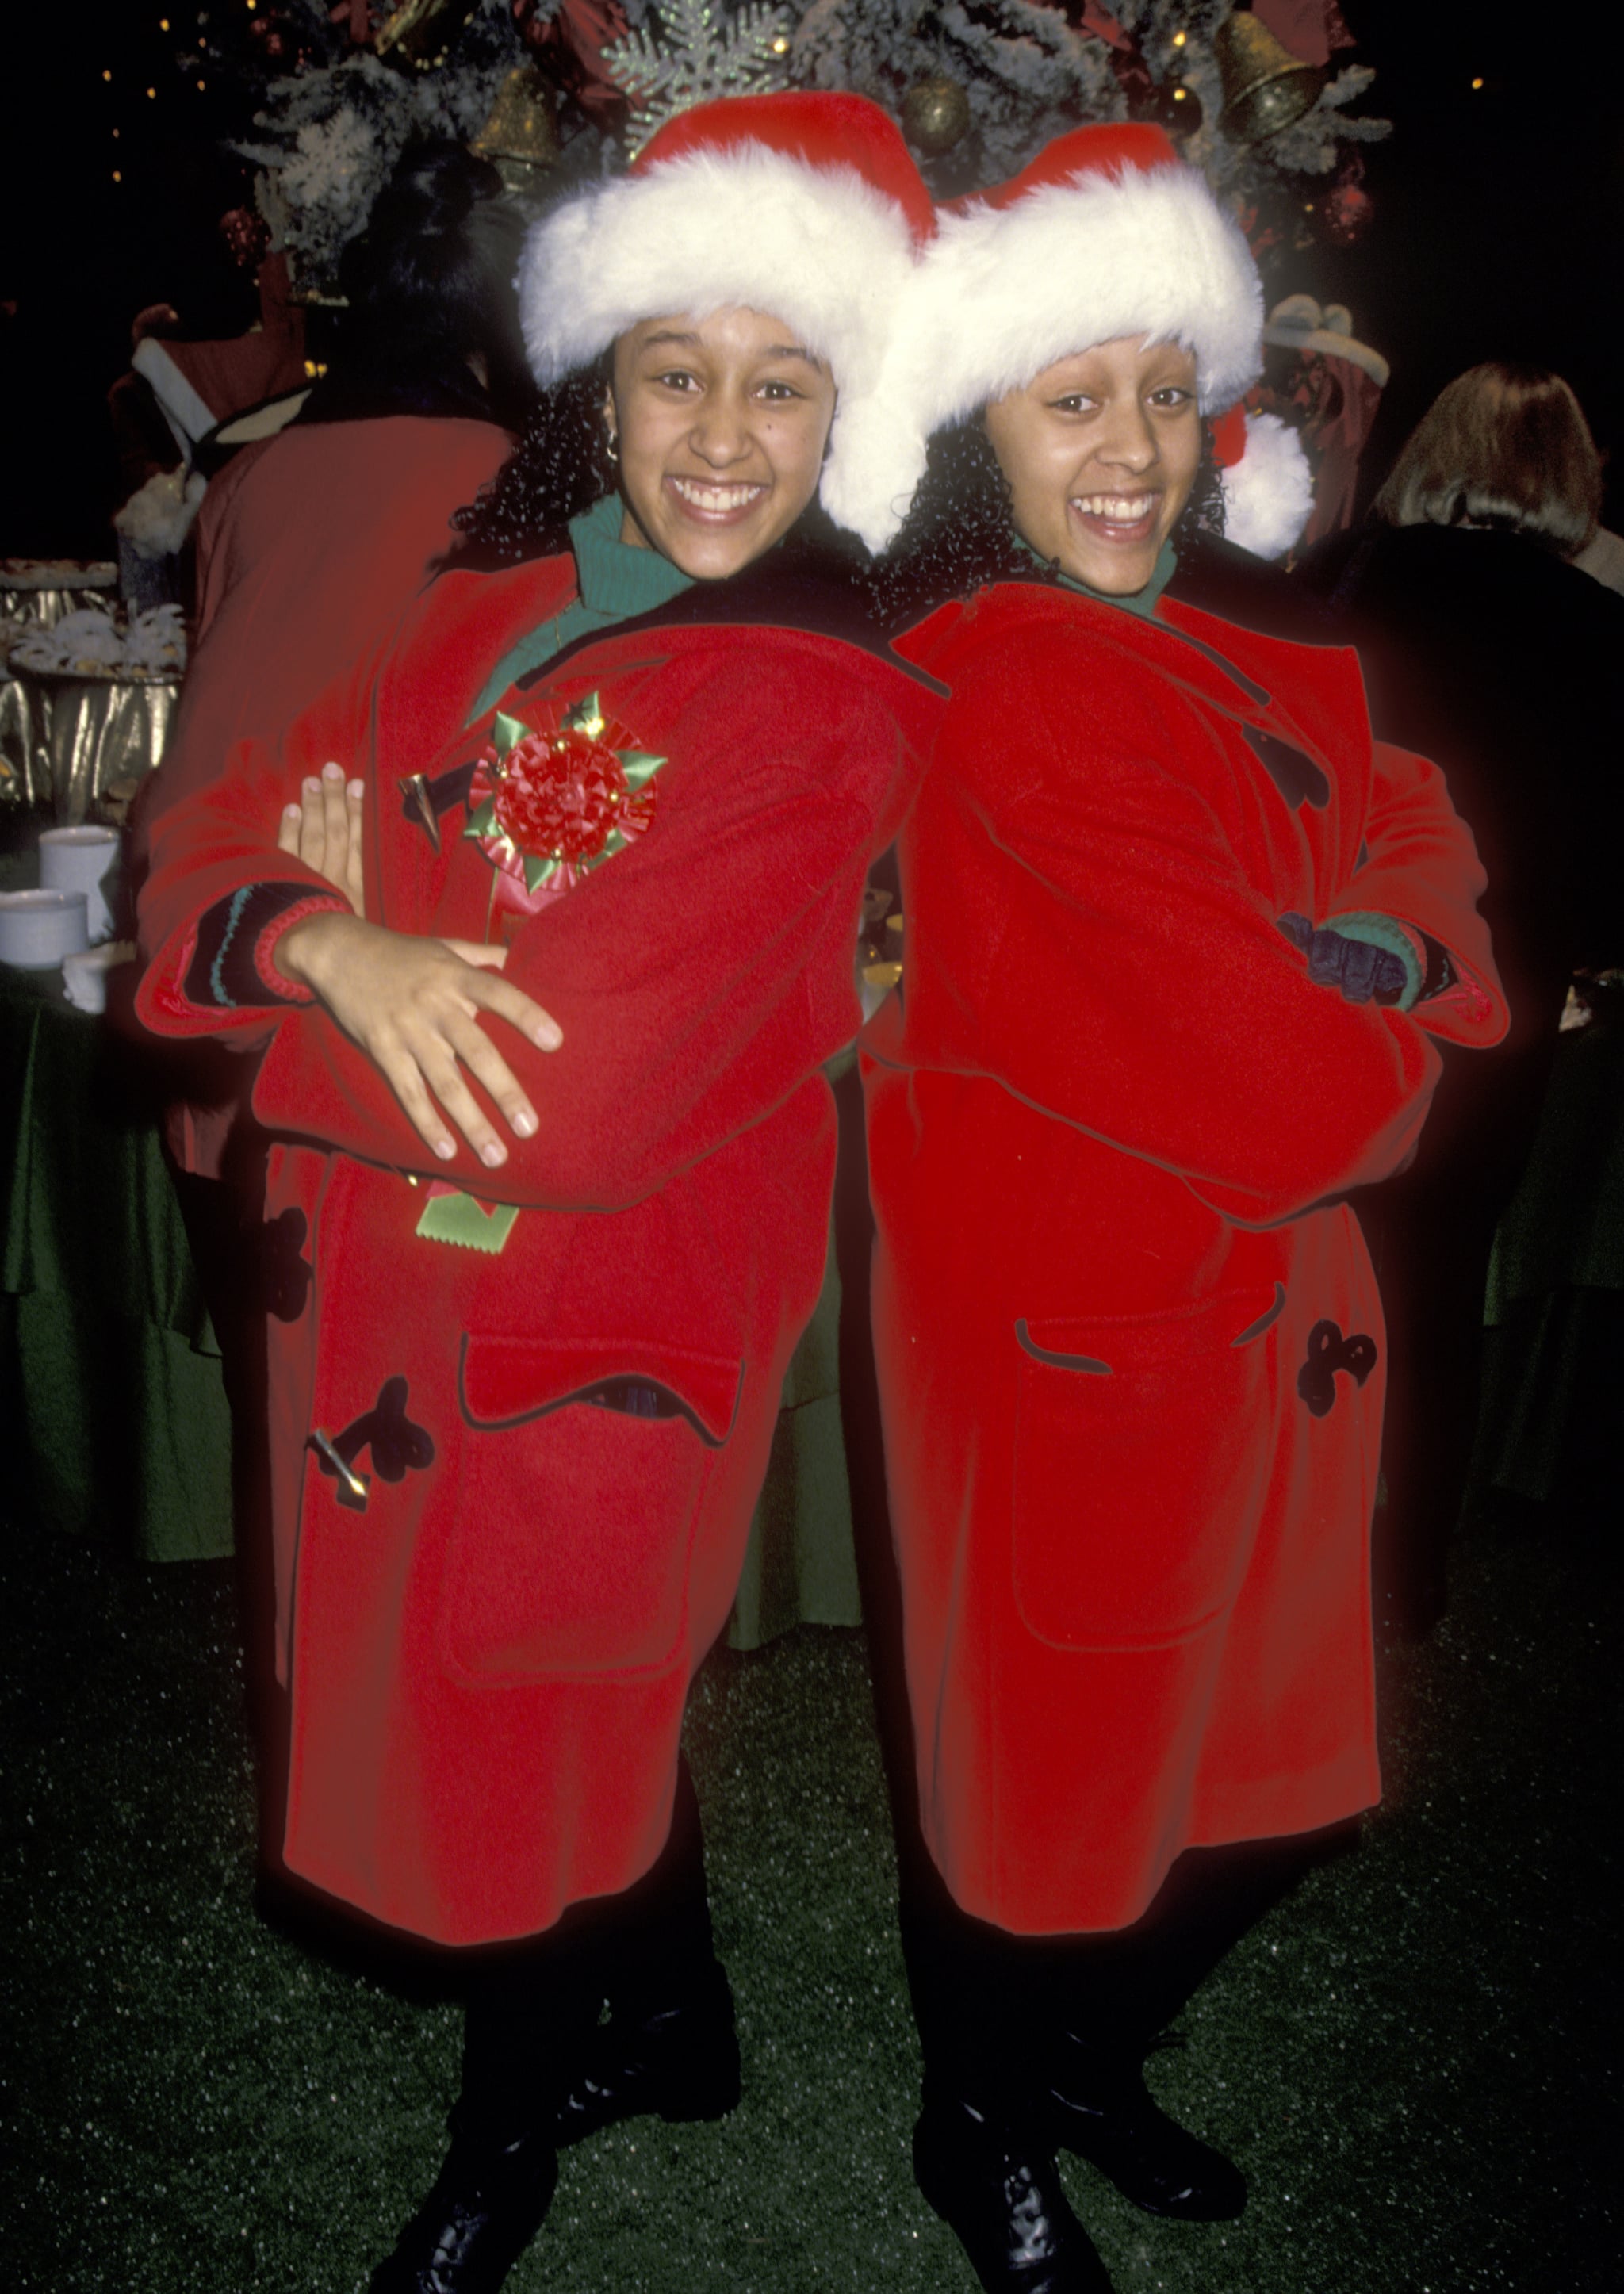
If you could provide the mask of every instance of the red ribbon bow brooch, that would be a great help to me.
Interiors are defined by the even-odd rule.
[[[565,710],[542,704],[549,721],[532,726],[501,712],[493,720],[492,738],[475,766],[466,835],[477,841],[496,869],[491,907],[519,915],[534,915],[646,831],[654,818],[658,792],[654,777],[667,760],[639,749],[625,728],[605,714],[596,691]]]

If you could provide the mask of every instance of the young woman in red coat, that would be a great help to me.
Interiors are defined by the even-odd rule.
[[[938,709],[936,688],[869,635],[850,582],[807,535],[821,470],[842,467],[841,420],[861,399],[930,205],[894,126],[857,99],[807,95],[720,102],[670,122],[625,176],[553,211],[528,242],[520,289],[531,357],[551,394],[475,529],[507,570],[452,572],[274,747],[247,745],[154,838],[142,1011],[155,1029],[268,1038],[253,1106],[277,1140],[270,1207],[290,1333],[277,1399],[281,1638],[293,1717],[285,1863],[372,1918],[445,1944],[474,1946],[462,2094],[443,2173],[372,2282],[378,2294],[480,2294],[497,2286],[548,2210],[559,2144],[635,2111],[716,2117],[738,2092],[730,1994],[712,1951],[696,1810],[678,1749],[688,1681],[728,1615],[788,1358],[821,1286],[835,1143],[825,1062],[855,1031],[854,934],[869,857],[893,836]],[[365,920],[273,842],[280,809],[328,759],[367,784]]]
[[[1159,2112],[1142,2085],[1142,2056],[1169,2016],[1320,1838],[1377,1798],[1367,1566],[1383,1380],[1381,1312],[1346,1191],[1393,1170],[1414,1144],[1440,1065],[1433,1037],[1488,1045],[1506,1022],[1475,903],[1482,875],[1433,767],[1372,742],[1354,656],[1262,636],[1176,601],[1176,566],[1192,503],[1217,508],[1202,416],[1230,409],[1257,370],[1262,296],[1242,236],[1157,130],[1098,127],[1060,138],[1016,182],[941,220],[871,416],[908,486],[933,425],[974,418],[939,449],[882,582],[913,630],[901,647],[951,686],[951,703],[899,850],[907,946],[903,988],[865,1033],[870,1163],[878,1233],[873,1314],[924,1856],[905,1873],[904,1936],[927,2067],[916,2173],[989,2289],[1069,2294],[1109,2283],[1054,2174],[1056,2144],[1080,2152],[1153,2213],[1214,2219],[1245,2203],[1238,2170]],[[1217,421],[1237,525],[1283,549],[1308,494],[1286,435]]]

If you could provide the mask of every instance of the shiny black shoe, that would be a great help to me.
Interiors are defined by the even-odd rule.
[[[532,2129],[506,2145],[457,2131],[434,2184],[401,2233],[394,2250],[369,2280],[369,2294],[495,2294],[546,2218],[557,2181],[556,2153],[550,2127]]]
[[[1107,2062],[1074,2035],[1066,2034],[1043,2099],[1046,2128],[1056,2143],[1094,2164],[1133,2204],[1157,2216],[1191,2221],[1232,2220],[1243,2212],[1247,2196],[1245,2176],[1232,2161],[1169,2118],[1150,2096],[1137,2062]]]
[[[741,2069],[731,1991],[723,1968],[713,1961],[689,1996],[637,2019],[613,2019],[589,2035],[579,2070],[557,2111],[553,2137],[560,2148],[580,2141],[607,2126],[634,2116],[656,2113],[667,2121],[718,2120],[736,2107],[741,2095]]]
[[[1007,2125],[1000,2125],[962,2101],[929,2097],[913,2138],[916,2184],[929,2205],[956,2233],[986,2294],[1112,2294],[1110,2279],[1099,2255],[1071,2209],[1059,2180],[1052,2154],[1036,2148]]]

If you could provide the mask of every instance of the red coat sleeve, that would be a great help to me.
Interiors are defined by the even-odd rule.
[[[853,974],[862,888],[870,858],[891,838],[940,706],[926,689],[872,656],[826,639],[751,629],[680,641],[631,700],[614,688],[614,711],[671,756],[649,833],[516,932],[507,973],[560,1021],[563,1047],[545,1054],[498,1021],[486,1025],[540,1116],[537,1138],[510,1143],[508,1164],[492,1175],[463,1145],[456,1161],[442,1166],[424,1146],[373,1064],[319,1011],[284,1021],[256,1084],[255,1112],[269,1128],[305,1132],[370,1160],[458,1179],[472,1192],[509,1202],[607,1210],[635,1201],[777,1109],[856,1034],[860,1017]]]
[[[358,663],[295,718],[280,738],[240,740],[217,770],[151,820],[149,832],[150,869],[139,899],[138,927],[144,967],[135,1008],[144,1024],[158,1034],[222,1036],[241,1042],[261,1037],[278,1021],[277,1011],[262,1007],[224,1009],[192,1004],[183,988],[202,918],[210,908],[243,887],[266,882],[307,883],[313,891],[330,895],[333,888],[319,874],[275,847],[281,808],[299,795],[301,778],[335,759],[353,772],[368,754],[372,691],[378,664],[376,652]]]
[[[1487,882],[1470,829],[1454,809],[1441,771],[1428,760],[1378,741],[1373,744],[1374,769],[1363,858],[1336,907],[1338,913],[1377,912],[1413,925],[1449,950],[1459,978],[1456,988],[1416,1007],[1410,1015],[1416,1024],[1440,1037],[1478,1048],[1498,1043],[1508,1026],[1508,1011],[1494,967],[1488,930],[1476,907]]]
[[[1310,981],[1301,957],[1277,928],[1275,887],[1249,880],[1238,855],[1241,829],[1221,802],[1233,778],[1214,750],[1222,736],[1211,717],[1159,677],[1078,632],[1065,645],[1043,627],[984,644],[953,680],[954,698],[912,833],[905,1019],[900,1046],[890,1019],[873,1038],[881,1058],[989,1075],[1033,1104],[1120,1149],[1175,1170],[1226,1216],[1269,1224],[1394,1167],[1417,1134],[1438,1070],[1438,1055],[1412,1021],[1388,1010],[1350,1005]]]
[[[196,717],[183,731],[180,752],[161,769],[185,793],[149,813],[150,870],[139,900],[139,931],[145,969],[136,1001],[139,1016],[154,1032],[256,1039],[278,1024],[279,1013],[261,1006],[233,1011],[191,1004],[183,987],[204,914],[244,886],[268,881],[304,883],[329,893],[326,881],[275,849],[282,805],[299,796],[301,778],[333,759],[372,784],[367,858],[369,915],[384,912],[378,874],[382,829],[377,808],[383,790],[413,769],[431,766],[463,721],[488,668],[524,630],[556,614],[574,592],[572,560],[563,557],[494,575],[450,574],[378,636],[274,736],[238,741],[224,760],[191,752],[206,734]]]

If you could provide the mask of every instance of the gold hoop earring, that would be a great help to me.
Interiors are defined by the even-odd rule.
[[[607,456],[612,465],[617,465],[619,460],[618,442],[618,434],[612,430],[606,431],[605,443]]]

